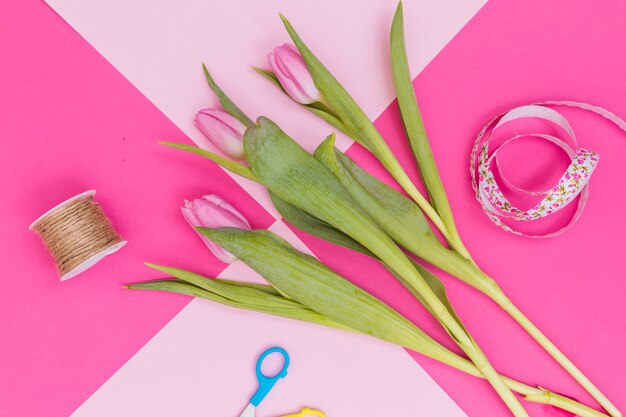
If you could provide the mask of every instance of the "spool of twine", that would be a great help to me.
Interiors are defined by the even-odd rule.
[[[73,197],[50,210],[34,222],[29,228],[39,234],[46,247],[48,248],[54,259],[62,280],[75,276],[94,265],[105,256],[119,250],[126,243],[116,231],[102,209],[94,199],[95,191],[91,190]]]

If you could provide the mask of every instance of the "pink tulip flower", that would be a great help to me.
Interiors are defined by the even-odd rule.
[[[194,122],[195,125],[206,138],[211,143],[227,156],[235,160],[240,161],[246,160],[243,147],[243,136],[246,130],[246,126],[230,114],[221,110],[213,109],[203,109],[197,112]],[[201,142],[196,144],[202,148],[208,150],[212,150],[207,142]]]
[[[290,44],[284,44],[274,49],[275,50],[268,55],[269,65],[277,77],[282,87],[292,99],[301,104],[309,104],[321,100],[321,94],[315,85],[312,77],[301,55],[295,46]]]
[[[201,198],[197,198],[191,201],[185,200],[182,209],[183,216],[192,227],[205,227],[209,228],[226,227],[231,227],[249,230],[251,227],[247,219],[231,205],[220,197],[216,195],[206,195]],[[220,260],[227,263],[232,263],[238,259],[233,255],[200,233],[196,230],[198,234],[203,240],[211,252]]]

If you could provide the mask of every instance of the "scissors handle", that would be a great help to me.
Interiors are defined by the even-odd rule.
[[[314,409],[307,408],[303,408],[299,413],[282,416],[283,417],[308,417],[313,416],[322,417],[326,417],[326,416],[322,411]]]
[[[256,392],[250,400],[250,403],[255,406],[258,406],[265,397],[274,386],[279,379],[283,378],[287,375],[287,371],[290,362],[290,358],[287,352],[283,349],[279,347],[272,347],[263,352],[258,359],[256,366],[256,374],[259,386]],[[263,361],[272,353],[280,353],[283,357],[283,367],[276,375],[272,376],[263,375],[262,368]]]

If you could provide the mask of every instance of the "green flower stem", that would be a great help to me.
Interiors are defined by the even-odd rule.
[[[387,266],[415,297],[419,299],[425,306],[438,320],[475,365],[483,377],[490,382],[493,387],[515,416],[523,416],[527,414],[517,399],[512,393],[510,388],[493,367],[478,345],[469,334],[451,308],[444,303],[431,286],[427,284],[423,277],[418,274],[415,268],[404,265],[404,260],[400,259],[383,261]],[[381,253],[370,247],[371,251],[380,257]]]
[[[491,298],[504,310],[531,336],[536,340],[538,344],[544,348],[585,390],[613,417],[621,417],[622,413],[612,403],[576,366],[568,357],[564,355],[552,341],[544,334],[526,317],[522,311],[518,309],[508,297],[500,290],[490,291],[487,295]]]
[[[541,392],[536,394],[530,394],[525,396],[524,399],[531,402],[548,404],[573,413],[578,416],[585,417],[606,417],[607,415],[573,400],[564,396],[545,390],[541,390]]]
[[[445,270],[482,292],[490,298],[506,312],[575,380],[613,417],[622,417],[622,413],[615,406],[588,378],[535,324],[508,298],[496,281],[472,263],[464,263],[453,255],[445,253],[443,258],[449,261],[444,264],[435,265]]]

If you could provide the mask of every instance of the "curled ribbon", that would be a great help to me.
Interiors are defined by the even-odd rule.
[[[599,154],[578,146],[575,134],[564,116],[548,106],[565,106],[579,108],[602,116],[626,132],[626,122],[606,109],[588,104],[568,101],[548,101],[514,108],[499,115],[487,123],[479,133],[472,149],[470,165],[472,184],[477,199],[485,212],[494,223],[506,231],[523,236],[538,238],[552,237],[561,234],[574,224],[581,215],[588,197],[588,182],[599,160]],[[545,191],[529,191],[515,185],[504,176],[498,161],[498,152],[511,143],[525,137],[532,137],[548,141],[566,153],[572,161],[555,186]],[[566,135],[565,139],[542,133],[533,133],[515,134],[494,149],[489,150],[489,143],[495,132],[506,123],[523,118],[536,118],[548,121],[562,128]],[[502,219],[510,219],[518,221],[533,221],[554,214],[578,198],[576,212],[567,224],[556,231],[544,234],[532,235],[523,233],[504,223]],[[514,206],[507,200],[493,174],[492,165],[496,168],[501,179],[510,187],[522,193],[543,196],[541,201],[528,210],[522,210]]]

